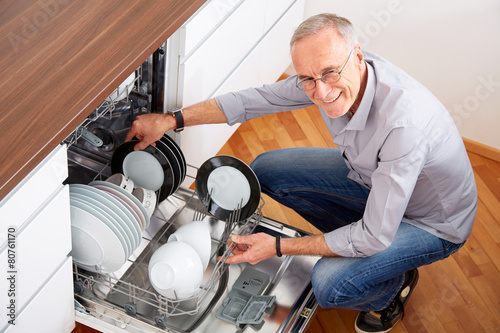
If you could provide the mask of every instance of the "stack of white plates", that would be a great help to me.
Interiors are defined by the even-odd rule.
[[[104,273],[111,273],[121,268],[131,254],[136,250],[140,243],[142,231],[149,225],[149,216],[142,204],[132,195],[118,186],[108,182],[96,181],[88,185],[76,184],[70,184],[70,199],[72,230],[72,255],[75,262],[81,267],[90,271]]]
[[[114,151],[111,162],[112,173],[116,174],[119,173],[124,175],[133,181],[136,186],[155,191],[160,202],[164,200],[175,192],[184,180],[186,176],[186,160],[180,148],[172,138],[165,134],[160,140],[156,141],[154,146],[151,145],[140,151],[135,151],[134,147],[140,141],[136,139],[123,143]]]

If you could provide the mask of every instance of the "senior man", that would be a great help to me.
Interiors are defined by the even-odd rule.
[[[361,50],[351,23],[346,19],[333,14],[320,14],[307,19],[296,30],[290,44],[292,60],[297,75],[273,84],[223,95],[184,109],[182,119],[156,114],[137,117],[126,139],[136,136],[142,141],[135,148],[140,149],[157,140],[168,130],[178,127],[210,123],[237,123],[272,113],[317,105],[338,149],[322,148],[302,148],[278,150],[261,154],[251,165],[261,184],[262,192],[294,210],[319,229],[324,234],[295,238],[278,239],[262,233],[247,236],[232,235],[232,239],[237,245],[227,263],[249,262],[253,264],[276,255],[321,255],[310,277],[319,306],[331,308],[339,307],[360,310],[355,323],[356,332],[388,332],[403,317],[405,305],[418,282],[418,267],[446,258],[462,246],[471,232],[477,206],[477,194],[473,173],[460,135],[445,107],[424,87],[402,70],[375,54]]]

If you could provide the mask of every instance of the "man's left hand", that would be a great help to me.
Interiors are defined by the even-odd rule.
[[[232,235],[230,240],[236,244],[232,252],[233,255],[227,258],[225,262],[231,264],[247,262],[253,265],[263,260],[267,259],[276,255],[276,238],[265,233],[258,233],[247,236]]]

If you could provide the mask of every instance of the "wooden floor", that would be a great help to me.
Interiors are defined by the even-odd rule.
[[[420,281],[406,308],[406,316],[391,332],[431,333],[442,332],[491,332],[500,332],[500,163],[469,153],[470,159],[474,169],[479,195],[479,207],[472,235],[463,248],[448,259],[420,268]],[[257,118],[241,125],[228,142],[219,153],[235,156],[249,163],[260,153],[274,149],[311,146],[322,147],[333,147],[332,139],[315,106],[309,108]],[[310,325],[308,333],[334,333],[355,332],[353,323],[357,315],[356,311],[341,309],[320,309]],[[265,198],[264,215],[313,233],[318,232],[294,212],[274,202],[269,198]]]

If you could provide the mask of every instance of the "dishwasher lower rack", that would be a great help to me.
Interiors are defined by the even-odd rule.
[[[75,264],[74,269],[75,295],[77,301],[79,298],[90,299],[94,302],[109,304],[131,316],[161,328],[166,328],[166,319],[181,316],[202,316],[203,312],[211,311],[212,303],[217,302],[220,297],[219,289],[224,288],[224,280],[228,265],[222,262],[229,256],[235,244],[227,241],[230,235],[235,234],[245,235],[251,234],[262,218],[262,208],[265,203],[262,199],[257,211],[249,218],[244,221],[223,221],[217,220],[207,215],[201,202],[193,191],[180,188],[177,192],[160,204],[152,218],[151,226],[159,229],[150,231],[146,230],[140,247],[129,259],[121,270],[112,274],[103,274],[86,271]],[[159,247],[165,243],[169,236],[180,226],[191,221],[205,219],[211,227],[212,249],[210,263],[205,273],[202,285],[192,297],[185,299],[171,299],[158,294],[149,282],[148,273],[148,262],[153,252]],[[221,256],[223,260],[216,260]]]

